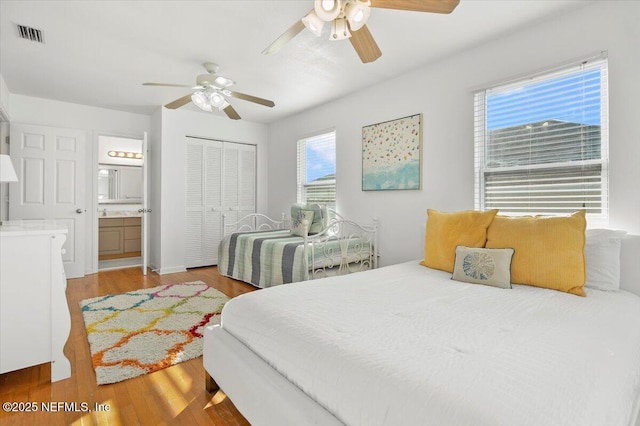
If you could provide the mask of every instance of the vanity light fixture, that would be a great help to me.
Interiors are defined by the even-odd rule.
[[[111,157],[117,158],[134,159],[142,159],[143,157],[142,153],[131,152],[119,151],[109,151],[108,154]]]

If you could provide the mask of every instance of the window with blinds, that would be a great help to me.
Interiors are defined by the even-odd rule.
[[[475,95],[475,208],[480,209],[499,209],[501,213],[513,215],[526,214],[562,214],[584,209],[589,217],[598,221],[606,221],[608,217],[608,116],[607,61],[605,56],[583,61],[578,65],[479,91]]]
[[[330,132],[299,140],[297,146],[297,202],[302,203],[314,203],[326,205],[335,208],[336,194],[336,165],[335,132]]]

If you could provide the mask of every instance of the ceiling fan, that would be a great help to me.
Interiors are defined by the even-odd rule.
[[[217,74],[219,67],[216,63],[207,62],[203,64],[208,74],[198,75],[196,79],[196,86],[192,86],[179,84],[157,83],[143,83],[143,85],[150,86],[177,87],[189,87],[196,92],[184,96],[173,101],[164,106],[169,109],[176,109],[192,102],[198,107],[204,111],[211,112],[215,110],[222,111],[230,118],[236,120],[241,118],[234,108],[230,105],[226,98],[230,97],[237,98],[269,107],[273,107],[275,105],[273,101],[268,100],[235,91],[229,90],[229,87],[236,83],[232,80]]]
[[[372,8],[382,8],[412,11],[447,14],[453,12],[460,0],[315,0],[313,9],[304,17],[295,23],[261,53],[266,54],[271,54],[276,52],[305,28],[309,29],[315,36],[320,37],[325,23],[330,22],[331,26],[330,40],[341,40],[348,38],[363,63],[373,62],[381,56],[381,52],[366,25]]]

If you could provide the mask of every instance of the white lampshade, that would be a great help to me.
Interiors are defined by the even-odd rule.
[[[338,17],[341,11],[342,7],[342,0],[315,0],[314,5],[314,9],[317,16],[322,20],[328,22],[333,20]]]
[[[370,15],[371,10],[369,6],[370,2],[358,1],[354,1],[346,4],[345,7],[345,15],[349,23],[351,31],[356,31],[363,27],[366,23]]]
[[[306,16],[301,19],[306,28],[310,31],[317,37],[321,37],[323,27],[325,23],[323,20],[318,17],[316,13],[312,9]]]
[[[14,168],[9,155],[0,154],[0,182],[16,182],[18,179]]]
[[[219,108],[223,106],[226,101],[225,100],[224,96],[216,91],[214,91],[210,96],[210,103],[212,107]]]
[[[194,93],[191,97],[192,101],[196,106],[205,111],[210,112],[212,111],[211,105],[210,105],[204,92],[200,91]]]

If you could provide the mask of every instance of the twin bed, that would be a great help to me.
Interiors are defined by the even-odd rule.
[[[452,280],[450,273],[428,268],[414,261],[368,271],[279,286],[235,297],[224,307],[221,326],[206,328],[203,359],[209,392],[220,387],[253,425],[449,425],[523,425],[558,424],[637,425],[640,403],[640,235],[621,238],[619,275],[620,289],[612,292],[585,287],[586,297],[525,285],[515,285],[510,291]]]
[[[334,211],[328,211],[331,217],[318,233],[311,235],[303,231],[301,236],[293,233],[284,217],[280,220],[275,220],[261,214],[250,214],[237,222],[229,224],[223,223],[224,237],[219,245],[218,260],[218,270],[221,275],[249,283],[257,287],[262,288],[336,275],[342,275],[377,268],[377,224],[375,219],[371,225],[362,224],[344,218]]]

